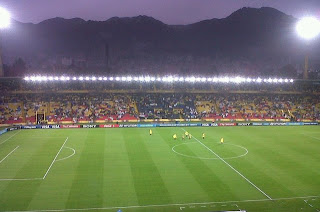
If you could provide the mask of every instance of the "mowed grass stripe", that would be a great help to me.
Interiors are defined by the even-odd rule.
[[[14,164],[22,164],[16,169],[12,169],[11,171],[12,178],[30,178],[41,177],[44,173],[50,164],[50,162],[57,152],[59,147],[63,141],[59,142],[52,143],[51,140],[45,138],[42,140],[38,140],[30,143],[29,148],[23,148],[26,146],[23,142],[17,153],[21,153],[12,158],[14,159],[7,162]],[[23,210],[27,209],[34,195],[43,181],[41,180],[34,181],[10,181],[6,183],[4,187],[1,188],[0,195],[0,201],[1,209],[12,210]],[[24,150],[26,152],[19,152]],[[23,136],[23,132],[20,134]]]
[[[117,129],[115,134],[113,129],[104,129],[105,133],[105,154],[104,158],[105,162],[104,175],[104,206],[108,207],[128,205],[138,205],[138,201],[133,180],[130,164],[125,143],[125,138],[121,134],[127,133],[126,129]]]
[[[198,182],[194,180],[194,178],[189,171],[184,165],[176,156],[176,154],[171,150],[171,146],[167,143],[175,143],[178,141],[173,141],[172,136],[173,132],[170,128],[162,129],[154,129],[153,132],[154,132],[152,136],[148,135],[148,130],[143,130],[145,144],[149,151],[153,160],[156,165],[163,180],[170,194],[172,201],[176,203],[186,202],[201,201],[210,199],[205,191],[203,190]]]
[[[56,131],[54,128],[53,133],[57,132],[59,133],[64,132],[58,138],[69,137],[66,146],[72,147],[76,150],[76,154],[70,158],[66,160],[61,161],[57,161],[53,164],[52,169],[45,180],[43,180],[37,191],[34,195],[29,205],[28,210],[34,210],[61,209],[65,209],[68,199],[71,187],[73,183],[81,153],[84,147],[87,136],[88,131],[85,130],[81,131],[76,131],[74,132],[80,135],[78,137],[70,136],[70,131],[66,130],[62,131],[58,129]],[[64,148],[60,153],[58,157],[59,158],[63,157],[64,154],[70,154],[69,150]]]
[[[32,141],[26,140],[25,142],[21,142],[20,148],[16,151],[14,155],[12,155],[2,164],[1,168],[4,172],[0,174],[1,178],[9,178],[13,179],[20,178],[42,178],[44,174],[50,165],[61,145],[62,139],[59,140],[44,138],[42,139],[36,139]]]
[[[295,192],[291,190],[290,186],[286,186],[286,183],[291,182],[297,182],[297,180],[292,178],[292,175],[285,171],[287,166],[282,163],[284,159],[280,149],[275,148],[271,141],[268,137],[274,138],[273,137],[275,133],[272,129],[266,134],[258,132],[264,128],[252,127],[247,127],[240,129],[233,127],[229,128],[229,129],[233,128],[235,132],[231,134],[229,133],[225,141],[232,141],[242,143],[248,147],[249,153],[247,157],[243,158],[244,162],[240,164],[238,160],[230,161],[239,170],[244,173],[248,173],[248,176],[259,186],[266,192],[275,198],[280,197],[287,197],[296,196]],[[276,149],[280,153],[272,152]],[[281,179],[285,179],[283,182],[279,181]],[[295,171],[294,167],[292,170]]]
[[[223,179],[218,176],[218,172],[222,171],[221,168],[224,169],[220,166],[223,165],[219,162],[212,165],[216,167],[215,172],[211,170],[203,160],[192,158],[190,158],[178,155],[171,151],[171,152],[175,157],[183,166],[183,168],[187,170],[188,174],[192,176],[194,182],[189,185],[185,185],[188,189],[192,190],[193,186],[201,186],[201,191],[205,193],[206,201],[219,201],[222,199],[226,200],[226,198],[235,199],[234,192],[230,189],[228,185],[223,182]],[[161,136],[166,142],[170,149],[180,141],[178,140],[174,141],[172,137],[173,133],[175,133],[179,130],[182,130],[178,128],[171,130],[171,128],[162,128],[157,131],[161,131]],[[187,150],[189,155],[197,157],[197,155],[186,145]],[[194,196],[195,201],[198,199],[197,196]],[[201,196],[205,196],[202,193]]]
[[[217,198],[227,199],[230,200],[239,199],[248,199],[265,198],[265,196],[259,191],[242,178],[241,176],[229,167],[221,160],[205,160],[191,158],[183,159],[188,167],[190,162],[195,163],[194,160],[198,161],[199,165],[194,165],[192,166],[207,171],[202,176],[200,173],[205,171],[196,170],[194,174],[199,176],[197,177],[201,179],[199,180],[204,183],[203,187],[209,190],[211,186],[213,190],[208,191],[214,199],[215,202]],[[196,132],[194,128],[187,128],[185,129],[193,135],[192,140],[198,139],[200,140],[202,134],[201,130]],[[198,148],[202,148],[207,149],[199,143],[198,144]],[[187,145],[186,149],[188,147],[191,153],[194,149]],[[209,143],[213,145],[217,144],[209,139]],[[212,156],[216,156],[212,153],[211,151]],[[190,171],[193,171],[191,166]],[[223,201],[220,199],[218,199],[218,201]],[[194,156],[197,155],[193,152]],[[207,132],[210,134],[210,131]],[[211,181],[211,183],[207,183]]]
[[[128,130],[121,135],[125,138],[124,139],[129,160],[135,188],[139,205],[158,204],[168,204],[172,203],[169,192],[150,154],[147,148],[143,137],[146,136],[141,129],[126,129]]]
[[[303,152],[296,152],[291,150],[291,146],[299,146],[300,144],[296,137],[297,130],[303,130],[303,128],[295,128],[294,131],[287,131],[292,128],[284,127],[271,127],[266,129],[265,127],[251,127],[239,128],[233,127],[234,133],[227,134],[227,140],[235,141],[247,145],[250,152],[243,160],[247,161],[248,165],[239,164],[237,160],[231,162],[241,170],[243,170],[253,176],[256,182],[262,185],[267,192],[276,197],[289,197],[299,195],[310,195],[314,194],[314,191],[319,188],[314,186],[315,184],[312,176],[316,176],[317,175],[310,166],[306,165],[307,158]],[[309,162],[314,161],[311,157]],[[317,162],[313,165],[319,165]]]
[[[265,170],[268,170],[269,176],[277,180],[277,182],[273,183],[268,186],[272,191],[276,193],[280,196],[309,195],[318,194],[317,192],[319,188],[315,187],[314,175],[315,176],[319,175],[319,170],[315,167],[319,167],[319,163],[315,162],[312,156],[306,155],[304,151],[299,152],[291,148],[291,146],[295,146],[297,142],[297,139],[295,135],[290,135],[285,137],[278,132],[274,132],[273,139],[266,140],[260,144],[260,149],[255,151],[256,154],[264,155],[264,157],[255,157],[256,161],[260,161],[264,164]],[[292,191],[285,193],[286,190]],[[308,166],[310,165],[314,167]]]
[[[66,204],[66,208],[86,208],[90,206],[93,207],[103,207],[103,189],[104,167],[104,158],[105,142],[103,134],[95,134],[96,130],[83,129],[88,131],[83,150],[79,153],[80,156],[72,186],[71,186],[69,195],[68,200]]]

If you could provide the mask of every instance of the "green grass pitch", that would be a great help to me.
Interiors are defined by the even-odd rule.
[[[103,129],[50,129],[13,131],[0,136],[0,211],[119,211],[127,212],[140,211],[178,211],[195,212],[238,210],[255,211],[320,211],[320,131],[318,126],[274,127],[235,127],[153,128],[153,136],[149,136],[149,129],[135,128]],[[181,140],[185,129],[193,135],[192,139]],[[225,139],[225,144],[219,144],[221,136]],[[175,141],[171,136],[176,133],[179,138]],[[207,135],[202,140],[202,133]]]

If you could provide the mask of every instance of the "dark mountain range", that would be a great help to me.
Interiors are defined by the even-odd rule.
[[[223,19],[211,19],[188,25],[168,25],[151,17],[143,16],[128,18],[121,18],[115,17],[105,21],[87,21],[77,18],[71,19],[55,18],[47,20],[37,24],[14,22],[10,28],[2,32],[2,44],[5,63],[11,64],[16,58],[20,57],[27,62],[30,71],[41,70],[45,72],[53,70],[67,70],[87,72],[91,71],[126,72],[142,73],[147,72],[194,73],[226,72],[234,68],[233,73],[267,72],[278,68],[289,63],[301,63],[305,48],[304,42],[298,38],[295,32],[295,25],[296,19],[272,8],[243,8]],[[317,46],[319,42],[315,42],[313,46]]]

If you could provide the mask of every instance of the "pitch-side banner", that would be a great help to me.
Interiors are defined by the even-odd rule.
[[[99,125],[100,128],[119,128],[119,124],[106,124],[104,125]]]
[[[80,125],[60,125],[60,128],[80,128]]]
[[[89,124],[91,125],[81,125],[81,128],[99,128],[99,125],[95,125]]]
[[[236,123],[218,123],[218,126],[236,126]]]
[[[7,132],[7,129],[2,130],[0,131],[0,135],[1,135]]]

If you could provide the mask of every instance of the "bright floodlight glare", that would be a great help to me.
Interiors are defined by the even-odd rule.
[[[6,10],[4,8],[0,8],[0,29],[7,28],[10,26],[10,19],[11,21],[10,13]]]
[[[320,33],[320,22],[317,18],[313,17],[305,17],[298,21],[297,25],[296,26],[296,30],[299,36],[303,38],[303,39],[310,40],[316,38]]]

